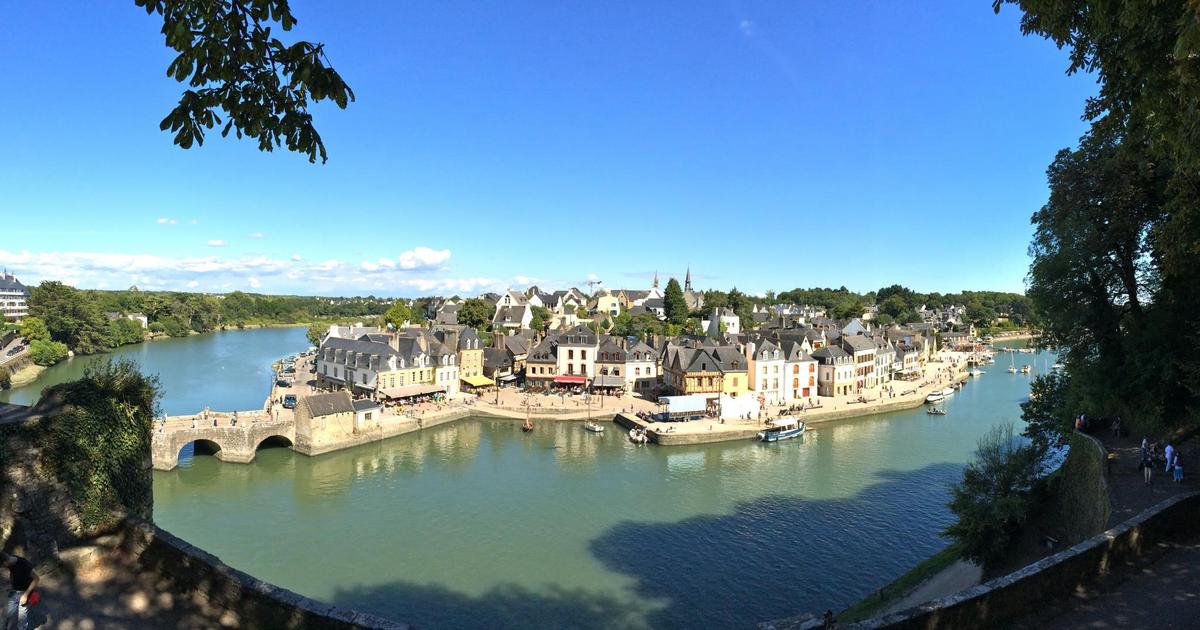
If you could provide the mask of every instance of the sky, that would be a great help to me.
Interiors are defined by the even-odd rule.
[[[467,294],[523,286],[647,288],[654,273],[681,279],[689,267],[696,289],[737,287],[749,293],[817,286],[869,291],[898,282],[919,291],[1024,290],[1031,216],[1047,199],[1045,169],[1059,149],[1077,144],[1084,100],[1097,91],[1093,76],[1067,76],[1067,54],[1041,39],[1021,36],[1012,6],[995,15],[988,0],[854,3],[661,1],[441,3],[292,0],[299,25],[282,38],[320,41],[358,99],[344,111],[325,103],[312,109],[330,157],[324,165],[285,150],[260,153],[255,142],[211,135],[202,148],[180,149],[157,127],[185,87],[164,75],[173,53],[164,46],[159,20],[125,2],[7,3],[0,11],[0,58],[6,59],[0,115],[0,265],[28,284],[57,279],[84,288],[400,296]]]

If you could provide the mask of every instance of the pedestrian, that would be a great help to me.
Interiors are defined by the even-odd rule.
[[[1173,469],[1174,467],[1173,476],[1173,481],[1177,483],[1183,483],[1183,468],[1180,455],[1177,451],[1174,455]]]
[[[1144,446],[1141,451],[1142,455],[1142,459],[1139,465],[1143,472],[1145,486],[1150,486],[1151,484],[1152,471],[1154,464],[1150,449]]]
[[[30,562],[24,558],[0,551],[0,564],[8,569],[10,577],[10,591],[6,602],[3,626],[5,630],[27,630],[29,626],[29,607],[37,603],[37,598],[34,590],[39,582],[39,578]]]
[[[1175,452],[1174,446],[1169,441],[1165,448],[1164,454],[1165,456],[1165,465],[1164,472],[1169,473],[1172,471],[1174,461],[1173,460]]]
[[[822,628],[826,630],[831,630],[834,626],[835,619],[831,610],[827,609],[823,616],[823,623]]]

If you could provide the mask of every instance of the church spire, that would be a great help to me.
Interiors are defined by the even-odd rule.
[[[686,274],[685,278],[685,282],[684,291],[692,291],[691,279],[690,272],[690,265],[688,265]]]
[[[656,270],[654,274],[652,288],[657,289],[659,286],[659,279],[657,271]]]

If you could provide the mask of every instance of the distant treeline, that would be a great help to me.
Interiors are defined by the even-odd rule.
[[[211,331],[221,327],[306,323],[321,319],[340,320],[381,316],[393,301],[369,297],[352,297],[270,296],[237,291],[219,295],[177,292],[141,291],[135,288],[121,291],[79,290],[57,281],[47,281],[31,289],[29,304],[30,317],[43,322],[50,338],[81,354],[103,352],[118,346],[141,341],[144,337],[140,323],[130,321],[123,316],[139,313],[148,318],[148,332],[176,337]]]
[[[872,292],[857,293],[845,288],[799,288],[778,293],[770,291],[763,296],[749,296],[734,288],[729,291],[710,290],[705,292],[705,310],[715,307],[728,307],[746,319],[755,304],[766,305],[782,303],[800,305],[810,305],[824,308],[830,317],[841,319],[859,317],[874,304],[879,306],[878,324],[919,322],[918,310],[923,306],[929,309],[939,309],[958,304],[966,308],[965,320],[982,327],[995,326],[999,318],[1006,318],[1011,327],[1024,327],[1034,323],[1030,299],[1022,294],[990,291],[964,291],[957,293],[919,293],[901,285],[895,284]]]

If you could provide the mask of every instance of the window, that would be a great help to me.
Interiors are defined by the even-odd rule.
[[[799,372],[799,365],[797,364],[793,364],[793,374],[798,374]]]
[[[581,350],[580,354],[580,358],[583,360],[587,360],[587,351],[585,350]]]
[[[635,376],[640,376],[641,374],[641,368],[639,367],[635,367]]]
[[[618,368],[614,368],[613,371],[613,375],[616,376],[620,376],[620,369]]]
[[[735,376],[732,380],[732,386],[736,388],[737,386],[738,388],[739,379]]]
[[[566,357],[570,360],[574,360],[574,353],[573,349],[569,349],[568,352],[568,357]]]

